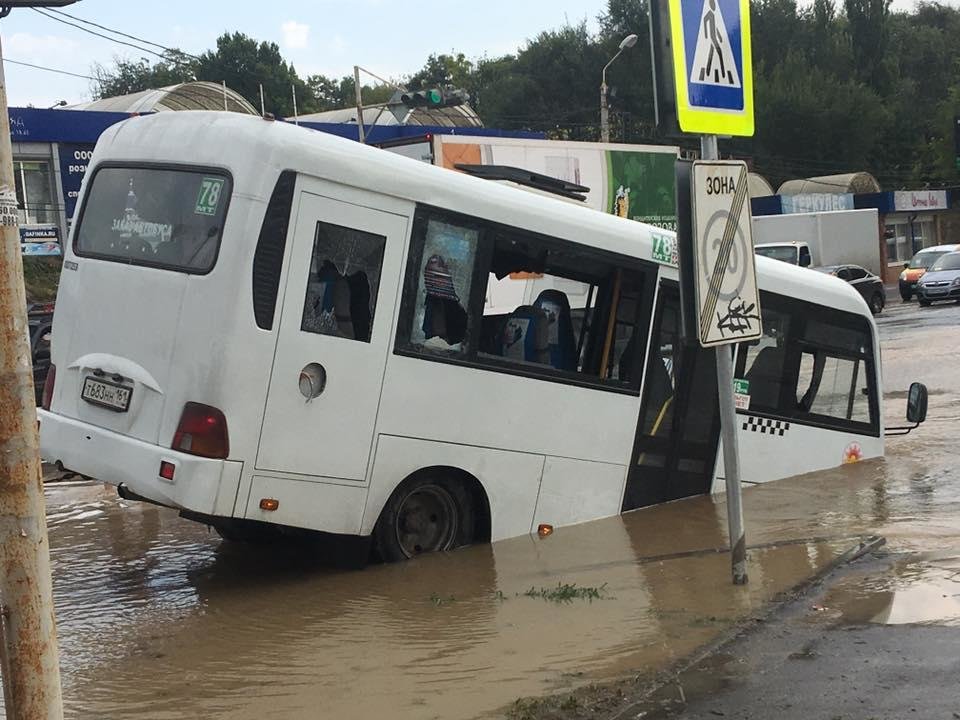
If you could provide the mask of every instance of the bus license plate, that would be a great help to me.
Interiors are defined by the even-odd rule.
[[[132,392],[132,388],[104,381],[90,377],[86,377],[82,389],[81,396],[85,401],[119,412],[126,412],[129,408]]]

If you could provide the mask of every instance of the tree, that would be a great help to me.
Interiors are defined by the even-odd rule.
[[[408,79],[406,85],[412,90],[451,85],[465,90],[471,84],[475,71],[474,64],[466,58],[462,52],[455,55],[448,55],[444,54],[436,55],[431,54],[423,68]]]
[[[260,107],[260,87],[262,83],[265,110],[281,116],[293,116],[293,91],[297,96],[298,109],[301,114],[316,111],[320,107],[313,92],[297,74],[295,68],[284,60],[276,43],[259,42],[241,33],[225,33],[218,38],[216,50],[207,51],[198,57],[188,56],[178,51],[152,65],[144,59],[137,61],[117,60],[113,70],[95,66],[94,98],[110,97],[195,80],[226,84],[239,93],[255,107]]]
[[[299,113],[315,112],[318,108],[316,101],[306,84],[297,74],[293,66],[284,60],[276,43],[260,42],[242,33],[224,33],[217,39],[217,50],[204,52],[197,61],[197,79],[215,82],[225,82],[227,86],[241,94],[257,108],[260,104],[260,86],[263,88],[265,110],[280,116],[293,116],[293,93],[296,92]]]
[[[169,86],[196,79],[196,68],[193,62],[181,53],[170,55],[171,60],[163,60],[151,65],[145,58],[135,61],[114,58],[115,68],[109,69],[97,63],[93,69],[93,74],[97,79],[92,82],[91,93],[94,99],[98,99],[129,94],[149,89]]]
[[[891,0],[845,0],[844,4],[847,21],[847,30],[853,54],[856,76],[876,89],[883,90],[888,78],[886,71],[887,49],[889,35],[888,20]]]

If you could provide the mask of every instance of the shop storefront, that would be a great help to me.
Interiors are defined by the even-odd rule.
[[[946,190],[920,190],[884,192],[790,195],[777,195],[752,199],[752,211],[755,216],[808,212],[839,211],[851,209],[877,209],[879,218],[878,239],[881,266],[885,269],[883,281],[887,284],[895,284],[904,264],[920,249],[941,244],[960,242],[960,237],[953,236],[951,221],[959,212],[950,209],[951,192]]]
[[[948,242],[942,235],[939,220],[939,213],[948,209],[947,191],[906,191],[893,193],[893,211],[885,216],[885,236],[887,243],[888,265],[900,268],[918,251],[924,248]]]

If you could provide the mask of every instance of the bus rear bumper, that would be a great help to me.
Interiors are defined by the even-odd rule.
[[[214,516],[232,516],[242,468],[242,462],[203,458],[181,453],[50,412],[39,410],[41,455],[47,462],[60,462],[65,468],[115,486],[123,485],[136,495],[168,507]],[[160,475],[162,461],[173,465],[173,476],[171,481]]]

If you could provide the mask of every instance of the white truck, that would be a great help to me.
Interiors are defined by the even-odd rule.
[[[754,250],[758,254],[802,266],[819,266],[845,264],[858,265],[881,277],[880,234],[877,209],[865,209],[762,216],[753,217],[753,232]]]

